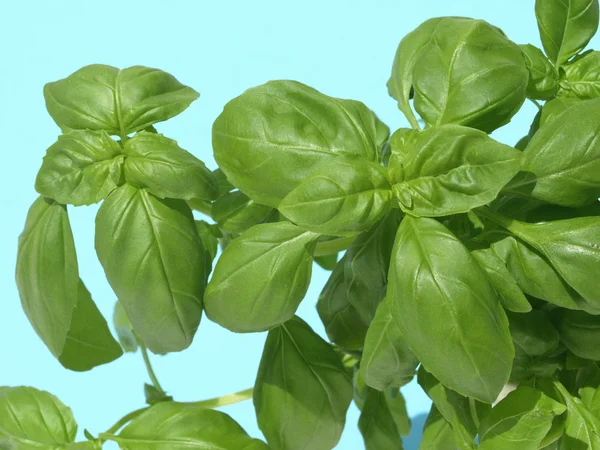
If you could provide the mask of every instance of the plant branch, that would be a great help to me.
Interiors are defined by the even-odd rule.
[[[253,394],[254,388],[250,388],[245,390],[234,393],[211,399],[195,402],[184,402],[187,404],[209,409],[215,408],[232,404],[238,403],[252,398]]]
[[[479,429],[480,425],[480,423],[476,408],[475,400],[473,398],[469,398],[469,402],[470,412],[474,423],[477,429]]]
[[[140,343],[141,352],[148,374],[154,387],[163,394],[166,395],[165,391],[164,391],[159,382],[153,369],[151,364],[146,346],[142,343]]]
[[[124,416],[114,425],[104,433],[100,433],[99,437],[104,440],[103,435],[109,434],[113,434],[120,430],[124,426],[131,421],[149,409],[149,407],[145,407],[134,411]]]

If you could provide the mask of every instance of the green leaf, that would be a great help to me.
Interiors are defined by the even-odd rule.
[[[561,439],[561,449],[578,450],[596,450],[600,449],[600,419],[592,415],[579,398],[574,397],[556,380],[554,384],[556,388],[560,393],[567,407],[567,416],[565,424],[564,435]]]
[[[305,448],[313,450],[328,450],[333,448],[338,442],[345,423],[346,413],[352,399],[353,390],[351,382],[332,347],[321,338],[299,317],[294,318],[269,332],[261,360],[254,391],[254,402],[259,426],[271,447],[277,449]]]
[[[399,387],[404,385],[411,381],[415,374],[416,368],[419,363],[413,352],[409,348],[398,326],[392,318],[389,301],[382,301],[366,335],[360,369],[366,384],[375,389],[382,391],[390,386]]]
[[[452,390],[447,388],[421,366],[418,372],[418,383],[432,400],[437,409],[452,427],[455,441],[459,444],[460,448],[469,448],[473,447],[475,437],[477,433],[477,423],[475,422],[469,399]],[[490,409],[489,405],[484,405],[477,403],[475,407],[477,413],[481,412],[482,415]]]
[[[254,225],[263,221],[274,210],[269,206],[260,204],[252,200],[246,195],[240,191],[231,192],[223,194],[218,200],[213,203],[211,212],[213,218],[224,230],[236,233],[242,233]]]
[[[431,38],[432,33],[436,30],[443,18],[434,18],[426,21],[409,34],[404,37],[400,43],[394,58],[391,76],[387,83],[388,92],[390,96],[397,100],[399,109],[402,111],[413,127],[418,128],[418,123],[410,106],[409,100],[412,96],[413,84],[413,71],[421,53],[427,46]]]
[[[399,450],[403,449],[401,438],[390,410],[384,393],[370,388],[359,419],[358,426],[364,440],[366,450],[395,449]]]
[[[387,403],[395,423],[398,431],[401,436],[408,436],[411,431],[411,421],[408,414],[404,397],[398,388],[390,388],[385,391],[385,395]]]
[[[524,103],[529,76],[520,48],[506,37],[502,31],[484,21],[457,17],[445,17],[440,20],[430,34],[428,42],[418,56],[413,68],[414,88],[414,106],[426,123],[435,126],[452,123],[476,128],[489,133],[508,122]]]
[[[54,450],[64,448],[74,442],[77,430],[77,426],[71,410],[52,394],[29,387],[0,387],[0,448],[10,450]]]
[[[65,345],[60,355],[59,360],[64,367],[76,371],[87,371],[97,366],[111,362],[122,356],[123,352],[121,348],[110,332],[107,322],[98,309],[84,283],[80,279],[78,289],[78,301],[74,310]]]
[[[194,199],[213,200],[219,196],[219,187],[216,178],[204,163],[191,154],[178,146],[177,142],[162,135],[144,132],[140,132],[126,142],[123,153],[127,156],[124,167],[125,177],[128,183],[141,188],[145,188],[154,195],[161,198],[174,198],[188,200]]]
[[[214,225],[202,220],[196,220],[195,223],[197,232],[204,248],[207,252],[210,257],[211,263],[216,257],[218,250],[218,238],[222,236],[218,226]]]
[[[443,216],[466,212],[476,207],[484,205],[494,200],[500,191],[520,170],[522,152],[494,141],[481,131],[455,125],[448,125],[439,127],[430,128],[418,134],[411,142],[413,148],[403,161],[404,177],[403,181],[393,186],[393,191],[398,200],[403,211],[415,216]]]
[[[483,270],[460,241],[446,228],[436,220],[406,216],[399,229],[393,249],[388,290],[388,296],[393,305],[392,314],[408,344],[424,367],[448,387],[464,395],[489,403],[494,402],[509,377],[514,351],[509,332],[507,319],[499,303],[498,297],[489,283]],[[443,349],[444,358],[440,358],[439,349]]]
[[[334,253],[334,254],[319,256],[315,256],[314,260],[320,267],[328,271],[332,271],[336,266],[338,261],[339,253]]]
[[[340,236],[351,236],[370,229],[391,207],[392,194],[385,169],[381,165],[358,159],[336,158],[323,165],[309,176],[283,199],[278,208],[281,213],[300,227],[319,233]]]
[[[552,61],[561,66],[574,55],[583,50],[595,33],[598,27],[599,13],[598,0],[536,0],[535,11],[539,30],[543,46],[546,53]]]
[[[282,199],[331,156],[359,157],[372,162],[379,162],[381,129],[386,128],[368,108],[360,102],[329,97],[303,84],[292,81],[273,81],[248,90],[228,103],[213,125],[213,145],[215,158],[228,180],[257,202],[276,207]]]
[[[576,59],[563,67],[564,72],[564,76],[559,95],[567,97],[576,97],[580,99],[591,99],[600,97],[600,52],[596,51],[591,51]]]
[[[58,81],[46,84],[44,88],[44,95],[48,112],[64,133],[70,130],[103,130],[109,134],[123,137],[133,132],[142,130],[157,122],[164,121],[184,111],[199,95],[196,91],[180,83],[171,75],[160,70],[141,66],[135,66],[121,70],[111,66],[95,64],[83,67],[66,78]]]
[[[415,150],[413,142],[419,135],[419,131],[412,129],[400,128],[393,133],[390,139],[390,156],[388,162],[388,177],[391,184],[401,183],[404,179],[404,161],[410,157],[410,153]]]
[[[394,209],[390,212],[369,230],[359,235],[352,243],[346,252],[344,271],[348,300],[361,316],[364,323],[369,325],[374,318],[379,305],[386,295],[388,275],[392,249],[395,236],[401,219],[399,211]]]
[[[220,197],[236,189],[228,180],[224,172],[219,168],[218,168],[213,171],[213,173],[216,178],[219,186]]]
[[[430,412],[425,422],[420,445],[418,450],[458,450],[459,448],[454,439],[454,433],[451,424],[444,418],[435,405],[432,405]]]
[[[600,317],[588,314],[582,311],[578,311],[560,310],[560,313],[555,314],[555,323],[561,340],[569,350],[579,357],[596,361],[600,361],[600,350],[597,344],[600,338]]]
[[[122,305],[118,300],[115,304],[113,316],[113,325],[117,334],[120,343],[124,351],[135,353],[138,348],[138,341],[132,326]]]
[[[109,137],[105,132],[79,131],[75,131],[59,136],[58,140],[47,151],[35,183],[36,190],[42,195],[54,199],[60,203],[78,206],[96,203],[104,198],[121,183],[124,158],[121,154],[121,149],[118,143]]]
[[[363,347],[368,327],[363,321],[357,310],[349,301],[344,268],[347,256],[345,254],[334,268],[320,295],[316,306],[320,318],[324,326],[329,339],[344,348],[350,350],[358,350]]]
[[[548,397],[539,391],[528,387],[521,387],[511,392],[492,409],[490,413],[483,418],[479,429],[480,449],[485,450],[512,450],[516,448],[520,450],[536,450],[551,427],[554,417],[563,413],[567,408],[563,405]]]
[[[154,386],[146,383],[144,385],[144,392],[147,405],[154,405],[163,402],[168,402],[173,401],[173,397],[166,395],[166,393],[158,389]]]
[[[531,311],[532,308],[515,279],[508,269],[504,260],[495,252],[493,248],[472,251],[472,255],[486,272],[488,279],[499,296],[504,308],[510,311],[524,313]]]
[[[540,127],[551,120],[557,117],[572,106],[581,102],[582,101],[576,98],[570,98],[560,97],[549,101],[544,104],[541,111]]]
[[[280,325],[293,317],[294,313],[307,291],[312,271],[312,259],[318,235],[301,229],[287,222],[255,225],[228,245],[219,259],[207,288],[204,299],[206,314],[213,321],[234,332],[245,332],[264,331]]]
[[[183,201],[158,199],[148,192],[126,184],[112,193],[102,205],[96,218],[96,250],[109,282],[123,306],[136,333],[153,353],[164,353],[183,350],[191,344],[202,314],[202,297],[205,280],[205,251],[196,231],[191,211]]]
[[[520,45],[529,74],[529,80],[527,88],[527,97],[532,99],[543,100],[551,100],[556,94],[558,90],[558,83],[559,79],[557,70],[540,49],[530,44]]]
[[[150,448],[154,450],[186,450],[192,448],[232,450],[265,450],[269,449],[263,442],[252,438],[227,414],[195,405],[171,402],[166,402],[155,405],[131,421],[117,436],[103,435],[104,437],[117,442],[121,448],[131,450],[144,450]]]

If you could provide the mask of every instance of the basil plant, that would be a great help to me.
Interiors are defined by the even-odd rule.
[[[411,425],[400,388],[415,378],[433,403],[419,449],[600,450],[600,51],[584,50],[598,28],[599,0],[536,0],[535,11],[543,48],[513,43],[500,29],[482,20],[444,16],[426,21],[399,42],[387,88],[411,127],[391,131],[364,103],[329,96],[297,81],[277,80],[249,89],[226,104],[211,130],[214,154],[219,167],[212,171],[174,140],[159,133],[154,126],[183,112],[199,94],[162,70],[138,66],[122,69],[101,65],[88,66],[44,88],[47,111],[63,132],[46,153],[34,186],[40,196],[32,205],[19,241],[16,276],[23,309],[42,341],[65,369],[84,372],[138,350],[144,357],[152,383],[144,386],[148,405],[125,416],[106,432],[85,432],[87,441],[75,443],[77,426],[70,409],[49,393],[26,387],[0,387],[0,449],[98,449],[111,440],[124,449],[328,450],[337,446],[352,401],[362,410],[358,424],[366,450],[400,449]],[[148,351],[158,354],[183,351],[192,343],[203,316],[235,333],[269,332],[253,389],[210,400],[183,402],[166,394],[149,364]],[[101,203],[95,222],[95,249],[117,301],[113,318],[116,340],[80,276],[69,216],[69,207]],[[528,134],[512,146],[497,141],[489,135],[510,121],[528,98],[539,107]],[[264,441],[249,436],[231,417],[213,408],[252,397]],[[328,337],[324,339],[295,313],[301,301],[314,301]],[[314,262],[331,273],[318,299],[305,299]]]

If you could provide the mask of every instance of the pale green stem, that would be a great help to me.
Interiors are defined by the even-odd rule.
[[[143,359],[149,376],[154,387],[163,394],[165,394],[165,392],[162,388],[160,384],[152,367],[147,350],[146,346],[142,344],[140,346]]]
[[[200,407],[210,409],[233,404],[241,402],[252,398],[254,389],[250,388],[245,390],[215,398],[196,402],[186,402],[186,404]]]
[[[475,425],[478,430],[480,426],[480,423],[476,408],[475,400],[473,398],[469,398],[469,405],[472,418]]]

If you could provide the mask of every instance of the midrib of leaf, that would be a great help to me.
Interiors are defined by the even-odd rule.
[[[150,439],[130,438],[106,434],[101,434],[102,438],[114,441],[120,444],[122,443],[128,445],[135,444],[139,444],[151,446],[166,445],[164,446],[179,445],[185,445],[186,447],[203,449],[208,450],[229,450],[228,448],[212,443],[208,443],[186,438],[158,439],[154,440]]]

